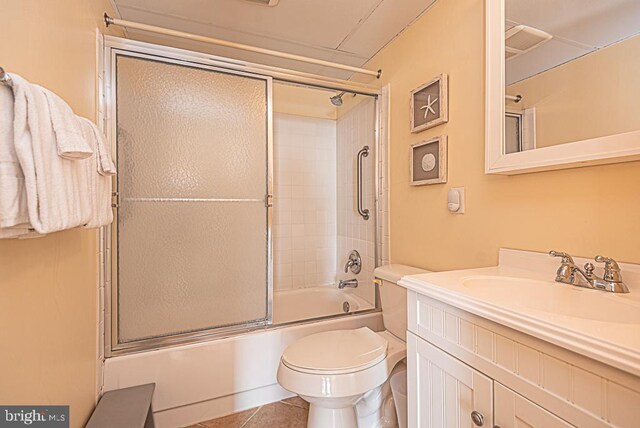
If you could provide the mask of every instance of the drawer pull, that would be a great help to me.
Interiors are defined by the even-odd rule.
[[[480,413],[474,410],[474,411],[471,412],[471,416],[473,423],[477,426],[483,426],[484,422],[484,416]]]

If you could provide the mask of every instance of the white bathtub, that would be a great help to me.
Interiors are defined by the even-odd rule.
[[[275,292],[273,306],[273,324],[280,324],[323,317],[364,310],[373,309],[374,305],[347,290],[340,290],[334,287],[314,287]],[[348,310],[345,311],[345,302],[348,306]]]
[[[327,330],[360,328],[366,326],[375,331],[381,331],[383,326],[380,312],[353,315],[301,323],[294,322],[317,317],[326,317],[343,313],[343,302],[348,302],[352,311],[372,308],[371,304],[353,294],[333,288],[318,287],[274,293],[274,324],[280,324],[267,329],[220,339],[109,358],[105,361],[103,387],[104,391],[148,383],[156,383],[153,404],[156,426],[160,428],[184,426],[276,401],[292,395],[277,385],[276,374],[281,354],[286,347],[300,337]]]

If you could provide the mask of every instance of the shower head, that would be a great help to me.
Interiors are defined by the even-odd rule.
[[[345,93],[346,92],[342,92],[332,97],[330,97],[330,99],[331,103],[335,106],[338,107],[342,106],[343,102],[342,97]]]

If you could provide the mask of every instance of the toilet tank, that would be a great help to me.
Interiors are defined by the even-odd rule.
[[[375,277],[382,281],[379,289],[382,312],[385,329],[400,339],[406,341],[407,319],[407,289],[397,284],[403,276],[430,272],[425,270],[409,266],[397,264],[391,264],[376,268],[374,272]]]

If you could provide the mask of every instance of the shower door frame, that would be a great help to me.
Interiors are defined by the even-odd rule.
[[[116,131],[115,64],[116,54],[158,60],[169,63],[281,82],[308,87],[336,91],[345,91],[374,98],[374,188],[374,236],[375,266],[379,267],[382,261],[380,227],[380,162],[383,139],[388,152],[388,125],[390,100],[389,92],[373,86],[339,79],[331,78],[202,53],[111,36],[103,36],[103,51],[98,53],[99,116],[117,162]],[[276,325],[266,321],[250,324],[244,324],[203,330],[118,344],[117,329],[117,308],[113,304],[117,295],[117,258],[111,243],[117,242],[117,178],[114,176],[114,224],[102,228],[99,237],[100,264],[99,273],[99,319],[103,323],[99,328],[99,348],[103,349],[105,358],[222,338],[272,327],[277,328],[332,319],[345,316],[340,314]],[[267,182],[268,192],[266,196],[267,220],[268,320],[273,320],[273,248],[272,229],[273,209],[272,205],[273,185],[273,100],[272,83],[267,84],[268,112]],[[380,311],[379,290],[375,283],[375,307],[355,314],[365,314]],[[381,135],[382,128],[386,131]]]
[[[103,230],[104,265],[103,282],[105,286],[105,355],[109,356],[129,353],[196,341],[206,337],[214,337],[227,336],[271,325],[273,314],[273,249],[272,230],[273,208],[272,204],[273,186],[273,105],[272,76],[229,69],[212,63],[203,63],[193,58],[168,56],[166,52],[156,52],[134,46],[122,46],[106,41],[105,46],[104,88],[105,106],[105,130],[116,164],[118,159],[117,146],[117,56],[123,56],[145,60],[150,60],[172,65],[176,65],[256,79],[264,81],[266,93],[266,157],[265,161],[266,185],[264,200],[266,220],[266,272],[265,285],[267,289],[266,319],[254,320],[157,337],[140,339],[120,343],[118,335],[118,258],[117,253],[118,231],[118,180],[116,175],[113,180],[113,196],[114,222]]]

